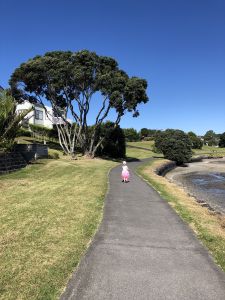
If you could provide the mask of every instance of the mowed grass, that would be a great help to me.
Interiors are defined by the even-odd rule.
[[[143,159],[155,156],[162,156],[162,154],[159,154],[155,153],[152,151],[151,150],[154,144],[154,141],[143,141],[138,142],[127,142],[126,155],[129,158]],[[145,148],[149,149],[149,150],[133,148],[133,147],[137,147]],[[132,147],[128,147],[130,146],[134,146]]]
[[[224,148],[209,146],[204,145],[202,148],[203,149],[194,149],[193,151],[194,155],[205,155],[203,154],[214,156],[225,156],[225,148]]]
[[[93,236],[101,220],[105,193],[107,189],[108,172],[111,167],[116,166],[115,162],[97,159],[76,161],[62,159],[58,160],[39,160],[36,164],[28,166],[24,169],[8,175],[0,176],[0,268],[0,299],[30,299],[58,299],[73,271]]]
[[[135,146],[149,149],[151,150],[154,144],[154,141],[141,141],[137,142],[127,142],[127,145]]]
[[[155,169],[168,161],[160,159],[152,161],[143,166],[139,167],[138,172],[141,176],[145,178],[149,184],[155,188],[161,195],[175,210],[185,222],[187,222],[202,242],[209,250],[214,258],[217,264],[225,271],[225,217],[216,214],[203,207],[198,204],[194,198],[190,196],[180,187],[173,183],[169,182],[166,178],[159,176],[155,173]]]
[[[156,154],[151,151],[133,148],[131,148],[127,147],[126,150],[126,155],[128,159],[136,158],[137,159],[143,159],[151,157]]]
[[[205,145],[201,148],[203,149],[193,149],[193,156],[206,155],[208,155],[214,157],[221,156],[225,156],[225,148],[216,147],[212,146],[207,146]],[[146,153],[143,148],[143,150],[141,149],[135,150],[128,147],[127,148],[127,156],[129,156],[136,157],[141,159],[150,157],[154,156],[163,157],[163,155],[161,154],[155,153],[151,151],[152,152]],[[127,142],[127,145],[130,146],[145,148],[152,150],[154,145],[154,141],[141,141],[137,142]]]

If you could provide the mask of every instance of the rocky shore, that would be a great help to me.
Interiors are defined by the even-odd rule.
[[[165,176],[169,181],[173,182],[182,187],[190,194],[195,197],[197,201],[201,203],[204,206],[206,206],[210,209],[222,214],[225,214],[225,157],[220,159],[205,159],[200,162],[189,163],[186,167],[177,167],[171,171],[166,174]]]

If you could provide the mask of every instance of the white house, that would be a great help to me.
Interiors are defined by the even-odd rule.
[[[24,103],[20,104],[17,105],[16,111],[19,113],[31,108],[32,107],[34,108],[26,117],[24,121],[29,124],[44,126],[51,129],[51,127],[52,129],[54,124],[63,124],[64,122],[62,118],[56,115],[51,107],[47,106],[46,105],[44,109],[41,104],[31,104],[30,102],[26,101]]]

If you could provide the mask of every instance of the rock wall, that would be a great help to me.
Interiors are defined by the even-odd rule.
[[[155,173],[160,176],[165,176],[167,172],[171,171],[173,169],[177,166],[175,162],[171,161],[172,162],[168,162],[164,164],[155,170]]]
[[[27,162],[28,162],[35,159],[48,157],[48,149],[47,145],[35,144],[17,144],[15,147],[15,151],[21,153]]]
[[[17,152],[14,152],[10,153],[0,153],[0,174],[3,174],[15,171],[16,170],[26,167],[27,163],[26,161],[21,154],[22,153]]]

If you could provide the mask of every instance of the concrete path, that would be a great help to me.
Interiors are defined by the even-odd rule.
[[[94,300],[130,300],[134,299],[141,300],[170,300],[225,300],[225,275],[214,263],[211,257],[206,250],[200,243],[189,228],[160,196],[134,173],[137,162],[127,164],[132,169],[131,182],[126,184],[121,182],[120,178],[121,166],[112,170],[110,174],[110,188],[106,201],[103,221],[95,238],[77,270],[74,274],[60,300],[74,299],[79,300],[87,299]]]

